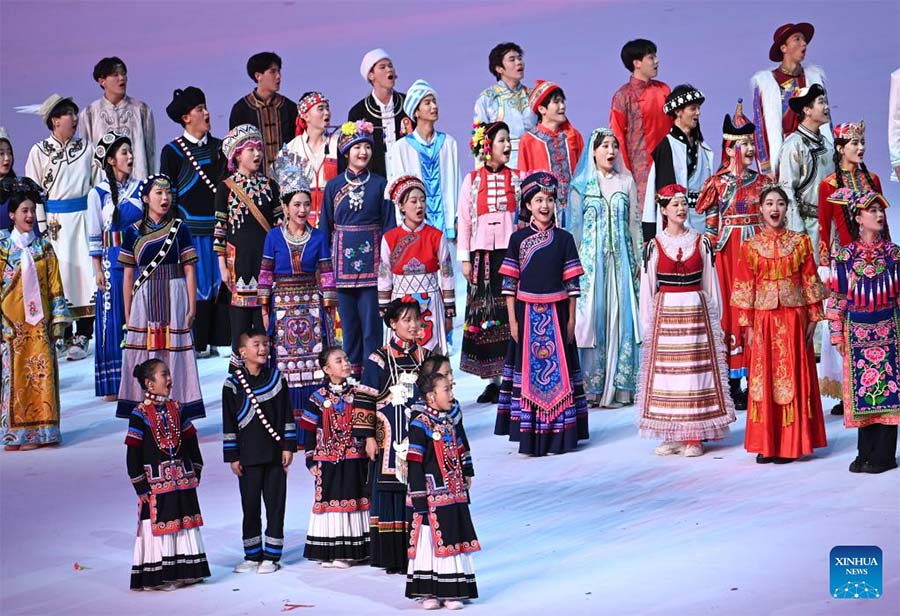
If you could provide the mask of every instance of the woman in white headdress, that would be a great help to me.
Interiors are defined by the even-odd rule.
[[[639,359],[638,265],[639,239],[633,238],[630,229],[638,218],[636,185],[632,176],[624,167],[617,140],[610,129],[600,128],[593,131],[570,184],[568,230],[573,234],[585,272],[581,279],[581,295],[577,301],[576,336],[586,393],[593,406],[618,407],[632,402],[636,387]]]

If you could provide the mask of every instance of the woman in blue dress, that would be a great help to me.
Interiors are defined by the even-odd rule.
[[[141,184],[142,219],[125,230],[117,261],[123,265],[123,288],[124,310],[127,327],[122,369],[123,374],[133,374],[136,366],[151,358],[158,358],[168,365],[172,374],[177,375],[171,397],[181,403],[181,416],[187,420],[205,416],[205,409],[201,393],[191,330],[196,312],[196,288],[195,265],[197,257],[187,225],[172,215],[175,210],[171,180],[163,174],[155,174]],[[143,401],[144,393],[135,379],[126,378],[121,381],[116,415],[121,418],[128,418],[135,407]]]
[[[529,225],[513,233],[500,272],[503,277],[502,292],[506,300],[512,339],[508,347],[500,389],[495,435],[509,435],[509,440],[519,443],[519,453],[535,456],[564,453],[576,449],[578,441],[588,438],[588,411],[574,338],[576,324],[575,301],[579,294],[579,279],[584,273],[572,235],[555,226],[557,179],[547,171],[537,171],[522,181],[522,209],[530,214]]]
[[[311,206],[311,190],[306,174],[306,162],[293,152],[279,157],[275,163],[275,178],[278,183],[286,220],[283,225],[274,228],[266,234],[257,288],[264,326],[274,342],[273,360],[287,381],[292,407],[299,416],[314,391],[321,386],[324,374],[318,362],[318,354],[333,344],[334,314],[337,298],[328,241],[324,232],[309,225]]]
[[[103,168],[105,177],[88,194],[88,231],[89,253],[92,258],[97,288],[95,299],[95,395],[104,397],[106,401],[115,401],[121,381],[122,353],[121,344],[124,338],[123,267],[117,260],[125,229],[142,219],[142,208],[140,194],[140,181],[132,176],[134,157],[129,136],[110,130],[95,147],[95,159]]]
[[[570,185],[568,227],[574,237],[585,272],[581,280],[581,295],[577,301],[577,319],[576,338],[587,395],[592,404],[605,407],[619,407],[632,401],[635,393],[639,367],[638,259],[640,238],[633,238],[630,231],[632,223],[638,224],[637,195],[634,179],[624,167],[617,140],[610,129],[600,128],[593,131]]]

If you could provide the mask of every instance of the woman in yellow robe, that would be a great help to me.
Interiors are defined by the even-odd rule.
[[[60,442],[58,372],[53,340],[61,336],[70,318],[63,291],[57,258],[49,242],[33,232],[36,202],[40,201],[40,188],[29,179],[15,179],[10,187],[9,215],[14,225],[12,231],[0,231],[0,307],[2,311],[2,383],[0,387],[0,435],[6,450],[29,449]]]

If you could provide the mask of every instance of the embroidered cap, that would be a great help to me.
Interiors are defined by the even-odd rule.
[[[394,203],[398,205],[404,202],[408,193],[413,189],[417,188],[426,194],[426,187],[421,179],[412,175],[404,175],[395,179],[389,187],[388,192],[390,200]]]
[[[723,141],[741,141],[750,137],[755,133],[755,125],[744,115],[743,111],[742,98],[739,98],[737,104],[735,112],[733,116],[725,115],[723,123]]]
[[[859,122],[853,123],[844,123],[836,125],[833,129],[833,134],[835,140],[840,139],[848,141],[855,139],[864,139],[865,133],[865,122],[861,119]]]
[[[321,103],[328,104],[329,100],[320,92],[313,91],[306,94],[297,102],[298,115],[295,124],[295,136],[303,135],[306,130],[307,125],[302,116]]]
[[[677,110],[692,104],[702,105],[705,101],[703,93],[689,84],[683,84],[675,87],[665,100],[663,111],[666,115],[673,114]]]
[[[154,186],[160,186],[166,188],[172,189],[172,180],[165,174],[160,173],[158,174],[154,174],[150,176],[140,184],[139,189],[142,198],[147,197]]]
[[[341,127],[341,134],[338,141],[338,149],[341,155],[347,155],[350,150],[355,144],[365,142],[374,145],[374,139],[373,137],[374,129],[373,123],[362,120],[345,122]]]
[[[285,144],[278,154],[273,164],[274,179],[279,185],[280,193],[283,198],[298,192],[302,192],[311,195],[310,183],[307,176],[308,162],[296,153],[290,151]]]
[[[543,170],[534,172],[525,177],[521,185],[521,203],[523,207],[536,195],[542,192],[556,196],[558,186],[559,182],[555,175],[548,171]]]
[[[122,132],[111,130],[104,135],[98,143],[94,150],[94,158],[101,168],[105,165],[107,156],[113,156],[121,144],[126,143],[130,145],[132,144],[129,136]]]
[[[222,144],[222,150],[226,158],[230,170],[234,170],[233,160],[242,149],[254,141],[262,150],[262,137],[258,128],[250,124],[242,124],[231,129],[223,139]]]
[[[677,184],[670,184],[660,188],[656,194],[656,202],[660,207],[664,207],[676,199],[680,198],[686,200],[687,194],[687,190],[684,186]]]
[[[554,82],[547,80],[536,80],[535,85],[528,97],[528,104],[533,113],[537,113],[539,107],[543,105],[551,95],[554,92],[562,88]]]
[[[874,191],[861,191],[846,187],[842,187],[834,192],[828,197],[828,201],[834,204],[848,207],[856,212],[867,209],[870,205],[876,202],[880,202],[885,210],[888,208],[889,204],[883,195]]]
[[[403,110],[409,118],[414,118],[414,113],[423,99],[430,94],[437,98],[437,93],[431,85],[426,80],[418,79],[408,89],[403,105]]]

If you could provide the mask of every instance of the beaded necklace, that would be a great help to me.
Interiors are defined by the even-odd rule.
[[[242,386],[252,408],[264,427],[276,442],[281,442],[281,437],[273,428],[264,414],[256,398],[252,388],[247,381],[243,369],[237,369],[234,374]]]
[[[180,450],[181,442],[181,428],[178,403],[166,397],[147,392],[143,403],[144,413],[149,423],[158,447],[163,453],[167,453],[171,459]]]

